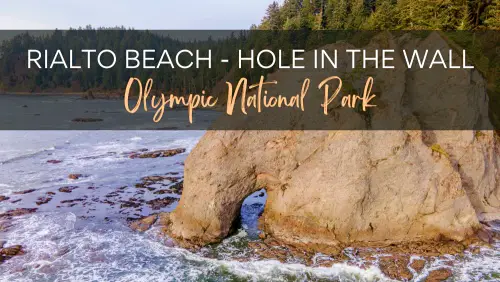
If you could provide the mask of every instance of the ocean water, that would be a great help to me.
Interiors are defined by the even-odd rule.
[[[144,233],[133,232],[127,225],[127,218],[147,215],[153,212],[174,210],[176,203],[154,210],[147,205],[129,207],[121,204],[131,198],[147,201],[163,196],[180,197],[175,194],[155,195],[153,191],[134,188],[142,177],[156,175],[170,175],[182,178],[184,160],[204,132],[197,131],[0,131],[0,195],[9,196],[9,200],[0,202],[0,213],[15,208],[39,208],[36,213],[14,218],[7,232],[0,232],[0,241],[7,241],[7,245],[22,244],[27,254],[13,258],[0,265],[0,281],[247,281],[389,281],[377,267],[361,268],[362,262],[348,264],[340,263],[327,267],[308,266],[294,261],[284,263],[274,260],[260,260],[251,258],[244,243],[257,238],[257,220],[265,204],[265,191],[260,191],[248,197],[242,208],[241,225],[239,231],[218,245],[205,248],[195,253],[169,245],[167,239],[154,228]],[[449,281],[475,281],[479,280],[500,281],[500,244],[491,249],[483,249],[481,254],[466,253],[463,257],[444,257],[430,263],[414,281],[423,281],[430,270],[440,267],[453,267],[454,275]],[[167,158],[145,159],[129,159],[129,152],[144,149],[152,150],[186,148],[186,153]],[[49,192],[55,193],[49,203],[38,206],[34,203]],[[82,178],[75,180],[67,179],[70,173],[84,174]],[[58,189],[67,186],[73,187],[72,193],[61,193]],[[19,195],[14,193],[35,188],[34,192]],[[56,164],[48,163],[49,159],[63,161]],[[234,257],[246,258],[250,261],[238,260]],[[173,183],[159,184],[166,187]],[[319,260],[323,255],[317,254]]]

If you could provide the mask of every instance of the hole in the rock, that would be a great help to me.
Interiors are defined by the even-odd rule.
[[[258,219],[263,213],[267,197],[266,189],[261,189],[249,195],[244,201],[241,208],[240,215],[240,220],[241,226],[247,233],[250,238],[257,238],[260,232],[258,228]]]

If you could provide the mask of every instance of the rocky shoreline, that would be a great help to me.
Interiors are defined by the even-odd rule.
[[[262,231],[259,238],[247,241],[242,248],[246,249],[244,257],[237,255],[229,258],[241,262],[256,260],[276,260],[283,263],[298,262],[314,267],[329,267],[337,263],[344,263],[366,269],[372,266],[378,267],[388,278],[403,281],[409,281],[422,274],[426,275],[425,281],[431,282],[444,281],[453,275],[451,268],[454,264],[454,260],[450,259],[450,255],[454,258],[461,258],[466,253],[479,254],[482,248],[491,248],[494,243],[500,241],[500,220],[483,224],[484,228],[482,235],[463,242],[447,241],[412,242],[399,245],[394,245],[376,248],[370,247],[349,247],[344,249],[336,255],[322,255],[318,257],[318,253],[291,245],[287,245],[274,238],[266,236]],[[143,232],[153,229],[158,229],[161,235],[167,237],[170,223],[170,213],[159,213],[131,221],[129,225],[132,230]],[[426,273],[422,272],[425,266],[440,260],[446,260],[445,266],[438,267]],[[211,258],[211,254],[199,246],[191,245],[191,251]],[[175,241],[168,239],[164,243],[170,246],[175,246]]]
[[[479,128],[492,128],[488,114],[488,97],[485,78],[475,69],[462,69],[451,72],[445,69],[430,71],[410,68],[405,71],[371,69],[365,71],[361,77],[369,76],[379,83],[372,92],[381,94],[380,101],[385,107],[367,114],[353,112],[341,107],[335,108],[331,122],[346,125],[346,130],[272,130],[263,131],[243,130],[207,131],[186,159],[184,191],[177,207],[169,216],[168,235],[181,246],[194,247],[221,242],[232,232],[244,199],[262,188],[266,188],[268,199],[260,222],[266,237],[273,238],[282,244],[308,251],[336,256],[348,248],[368,247],[381,248],[419,244],[432,246],[436,243],[467,247],[477,241],[492,242],[492,231],[481,222],[500,220],[500,138],[494,130],[472,130],[472,124]],[[439,33],[430,33],[426,38],[379,33],[363,48],[370,50],[385,48],[400,50],[420,48],[447,49],[452,48]],[[309,121],[309,117],[299,112],[293,112],[279,120],[281,124],[290,124],[299,129]],[[466,128],[470,130],[425,130],[429,124],[441,124],[441,116],[456,116],[448,128]],[[291,93],[300,88],[301,79],[295,84],[278,84],[274,90],[278,93]],[[356,47],[346,42],[337,42],[323,47],[326,50],[347,50]],[[274,118],[263,113],[258,117],[248,116],[243,124],[270,121]],[[280,81],[289,78],[290,72],[279,70],[265,79]],[[304,99],[309,104],[321,104],[322,94],[309,93]],[[322,78],[321,74],[311,69],[299,74],[314,81]],[[229,124],[240,122],[223,115],[217,122]],[[400,54],[394,57],[394,65],[404,65],[404,58]],[[353,82],[354,89],[363,88],[364,79],[360,78]],[[385,128],[410,128],[415,130],[382,130]],[[312,58],[314,53],[304,53],[304,61]],[[353,123],[359,124],[359,130],[350,130]],[[349,71],[339,72],[338,76],[349,76]],[[347,59],[339,65],[350,65]],[[462,59],[458,54],[454,59]]]
[[[95,186],[83,187],[79,184],[63,186],[52,191],[39,192],[35,189],[30,189],[17,191],[8,196],[0,195],[0,202],[8,202],[24,206],[37,206],[35,207],[21,207],[8,210],[0,213],[0,232],[5,232],[13,227],[13,220],[17,217],[26,216],[38,212],[41,206],[50,205],[56,209],[73,207],[78,206],[88,208],[88,212],[95,209],[90,206],[97,204],[102,204],[110,206],[118,206],[121,213],[127,215],[126,220],[131,221],[141,216],[140,212],[144,209],[155,211],[164,209],[177,202],[182,191],[183,185],[183,177],[177,172],[169,172],[164,175],[154,175],[141,178],[139,182],[129,187],[125,186],[103,193],[101,197],[93,197],[92,192],[102,188]],[[185,152],[184,148],[150,151],[146,149],[122,153],[130,159],[139,158],[143,159],[150,158],[171,157]],[[6,242],[0,241],[0,264],[13,256],[25,254],[21,247],[17,245],[3,248]],[[70,173],[67,178],[74,181],[90,176],[80,173]],[[63,160],[47,160],[46,165],[64,165]],[[144,200],[145,191],[151,192],[156,198],[149,200]],[[78,192],[78,197],[71,196],[74,192]],[[129,193],[133,193],[133,197],[126,197]]]
[[[495,221],[481,222],[481,231],[477,232],[475,237],[461,242],[446,240],[397,244],[382,247],[366,246],[346,246],[335,254],[319,254],[315,251],[298,245],[291,244],[274,237],[272,233],[265,233],[263,218],[261,217],[259,236],[255,238],[250,238],[238,246],[241,250],[240,254],[223,258],[242,262],[258,260],[275,260],[285,263],[299,263],[313,267],[329,267],[338,263],[356,266],[365,269],[371,267],[378,267],[385,276],[394,279],[407,281],[415,278],[425,276],[427,281],[444,281],[452,275],[452,267],[455,260],[466,254],[479,254],[482,249],[497,243],[500,238],[500,222]],[[184,189],[184,174],[171,171],[161,175],[157,174],[142,177],[135,183],[103,191],[99,185],[85,186],[77,183],[60,187],[51,191],[40,191],[36,189],[21,190],[8,195],[0,196],[0,200],[24,206],[6,211],[0,214],[0,233],[9,230],[17,217],[29,216],[47,205],[53,205],[55,209],[72,208],[82,208],[88,212],[93,210],[96,203],[117,208],[122,219],[133,230],[140,232],[158,231],[159,239],[167,246],[178,246],[179,241],[173,240],[169,237],[171,230],[171,213],[163,210],[176,206]],[[187,152],[184,148],[163,150],[155,150],[139,149],[121,154],[131,160],[170,157]],[[0,247],[1,262],[6,262],[14,257],[30,252],[19,245],[7,245],[8,241]],[[213,246],[204,247],[197,245],[190,245],[192,252],[208,258],[217,257],[212,250]],[[63,177],[76,182],[92,176],[83,172],[75,172]],[[52,158],[44,163],[48,166],[62,166],[66,162]],[[428,271],[423,268],[443,259],[447,263]],[[145,199],[144,194],[150,194],[152,198]],[[81,215],[81,219],[93,217]],[[104,156],[95,156],[91,158],[98,158]],[[98,192],[102,194],[92,195]]]

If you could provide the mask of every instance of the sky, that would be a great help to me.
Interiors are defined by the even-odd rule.
[[[43,0],[3,0],[2,7],[0,11],[0,29],[66,29],[70,27],[83,27],[89,24],[95,27],[104,26],[108,27],[119,26],[131,27],[137,29],[247,29],[253,24],[258,24],[264,15],[267,7],[274,0]]]

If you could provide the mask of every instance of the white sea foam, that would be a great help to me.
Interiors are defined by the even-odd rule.
[[[89,208],[73,208],[72,212],[53,210],[47,211],[47,206],[39,206],[42,211],[13,220],[14,225],[8,232],[0,233],[0,240],[7,240],[7,245],[20,244],[26,247],[27,254],[12,259],[0,265],[0,281],[148,281],[260,281],[388,281],[376,267],[365,269],[355,266],[361,265],[361,261],[352,261],[356,265],[335,264],[331,267],[312,267],[295,263],[283,263],[272,260],[240,262],[228,258],[237,256],[243,259],[251,254],[239,247],[241,241],[248,240],[249,233],[244,230],[225,240],[217,248],[219,255],[215,258],[210,258],[181,249],[166,247],[162,238],[155,235],[155,229],[142,234],[130,231],[128,227],[116,222],[107,223],[98,218],[85,220],[79,217]],[[202,135],[203,131],[171,131],[167,132],[147,131],[136,132],[118,131],[100,131],[96,132],[71,132],[48,134],[37,132],[11,133],[0,132],[0,140],[9,139],[9,150],[21,152],[26,144],[32,144],[30,150],[43,151],[37,154],[13,160],[3,165],[0,171],[0,195],[10,195],[13,190],[29,189],[56,190],[63,185],[75,185],[81,187],[67,196],[74,197],[87,186],[99,186],[105,189],[126,185],[131,186],[144,176],[174,172],[182,172],[183,166],[179,164],[187,154],[181,154],[171,158],[143,159],[130,159],[124,152],[145,148],[152,150],[183,147],[190,151]],[[480,255],[468,253],[462,258],[449,256],[429,263],[424,270],[414,281],[423,281],[429,271],[442,267],[449,267],[448,262],[453,260],[454,281],[475,281],[489,279],[494,282],[500,259],[500,247],[497,243],[493,249],[483,249]],[[77,180],[68,179],[68,173],[81,173],[86,176]],[[246,204],[262,203],[264,197],[249,199]],[[33,145],[40,136],[50,139],[50,145],[45,141]],[[61,164],[46,164],[49,159],[63,160]],[[101,207],[105,216],[115,211]],[[322,260],[327,257],[318,253],[314,260]],[[11,204],[2,201],[2,209]],[[35,193],[26,195],[35,198],[39,195]],[[61,146],[59,140],[69,140]],[[23,201],[23,205],[35,204]]]
[[[241,262],[220,260],[203,257],[180,248],[170,248],[146,235],[141,235],[116,226],[100,227],[90,224],[83,228],[67,228],[77,220],[73,214],[51,214],[37,214],[17,220],[16,224],[20,227],[7,235],[5,239],[11,244],[21,244],[26,246],[27,254],[10,260],[0,267],[4,274],[0,281],[10,281],[19,279],[50,280],[54,279],[80,281],[88,280],[109,281],[129,281],[133,278],[137,281],[191,281],[211,277],[216,281],[231,277],[252,281],[306,281],[323,279],[349,281],[386,281],[381,272],[376,268],[363,269],[345,264],[335,264],[331,267],[309,267],[299,264],[286,264],[272,260]],[[243,231],[236,236],[246,236]],[[26,269],[22,272],[17,272],[18,269]]]

